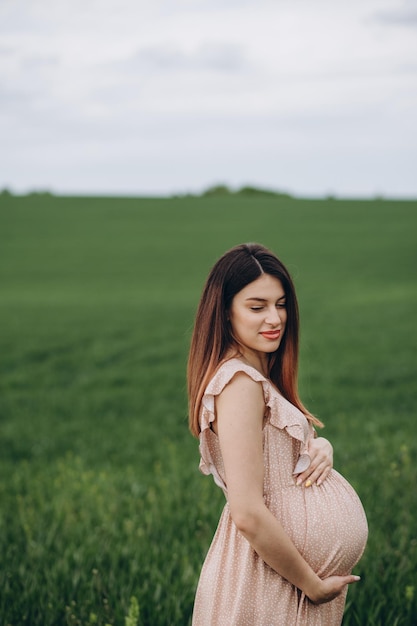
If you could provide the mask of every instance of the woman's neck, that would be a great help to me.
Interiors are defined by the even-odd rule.
[[[269,361],[267,353],[261,353],[245,349],[240,348],[233,356],[239,358],[246,363],[261,373],[266,379],[269,375]]]

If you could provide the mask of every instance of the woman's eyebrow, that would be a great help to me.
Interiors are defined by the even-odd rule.
[[[254,301],[264,302],[268,301],[264,298],[254,297],[250,297],[246,298],[246,301]]]
[[[254,301],[261,302],[265,302],[268,300],[265,298],[253,297],[249,297],[245,299],[247,300],[245,301]],[[286,295],[284,294],[276,299],[278,301],[282,300],[286,298]]]

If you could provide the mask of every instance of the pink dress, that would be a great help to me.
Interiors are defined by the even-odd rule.
[[[320,486],[313,485],[309,488],[295,485],[293,473],[296,466],[308,465],[309,459],[305,452],[306,443],[313,435],[313,429],[302,413],[279,394],[275,387],[255,369],[234,358],[222,364],[206,389],[200,419],[200,469],[205,474],[212,474],[215,481],[223,490],[227,499],[227,488],[223,463],[217,436],[209,425],[214,420],[215,398],[238,372],[244,372],[252,379],[262,383],[266,407],[265,425],[263,430],[264,480],[264,500],[270,511],[276,516],[303,557],[320,577],[349,574],[360,558],[366,545],[368,531],[366,517],[359,498],[348,482],[334,470]],[[299,590],[278,574],[264,562],[233,524],[227,501],[202,569],[194,605],[193,626],[339,626],[342,621],[346,593],[326,604],[315,605]]]

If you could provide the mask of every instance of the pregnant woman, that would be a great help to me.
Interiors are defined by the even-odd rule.
[[[210,272],[198,308],[188,363],[188,381],[191,432],[200,438],[201,472],[211,475],[226,497],[226,503],[216,532],[202,569],[196,595],[193,617],[193,626],[337,626],[341,624],[348,585],[359,579],[350,573],[364,552],[368,532],[365,514],[359,498],[346,480],[332,468],[332,447],[326,439],[316,436],[315,427],[323,426],[301,403],[297,393],[298,309],[294,286],[287,270],[274,254],[259,244],[242,244],[224,254]]]

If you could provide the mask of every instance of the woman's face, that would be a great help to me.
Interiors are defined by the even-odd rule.
[[[244,356],[254,352],[259,355],[273,352],[277,350],[284,334],[287,317],[285,294],[282,284],[280,280],[268,274],[263,274],[236,294],[232,301],[229,313],[229,317],[234,337],[239,343]]]

